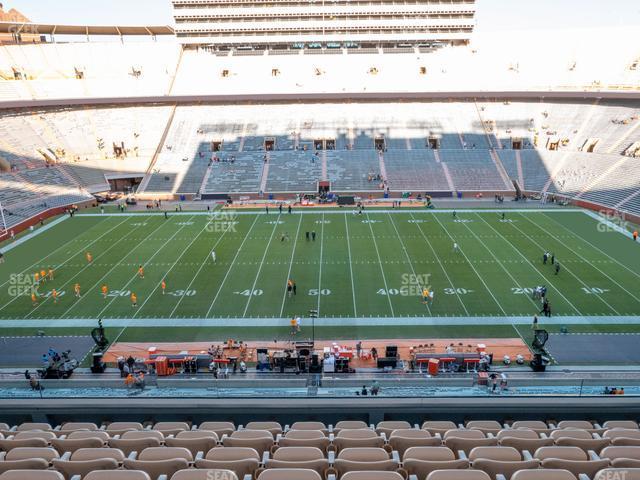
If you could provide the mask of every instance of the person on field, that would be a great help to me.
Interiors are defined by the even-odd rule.
[[[142,265],[140,265],[138,269],[138,276],[142,279],[144,279],[144,269]]]
[[[87,263],[90,264],[92,263],[93,257],[91,253],[90,252],[86,252],[85,256],[86,256]]]
[[[74,286],[74,292],[76,297],[79,298],[80,298],[81,294],[80,284],[78,283],[77,282]]]
[[[216,255],[216,252],[214,251],[211,252],[212,261],[215,265],[217,257]]]
[[[555,275],[558,275],[560,270],[560,266],[559,262],[556,262],[555,267]]]
[[[165,295],[166,287],[166,281],[163,279],[161,283],[162,295]]]
[[[638,240],[638,235],[639,235],[637,230],[636,229],[633,233],[633,240],[636,241]]]
[[[101,288],[101,292],[102,294],[104,299],[106,300],[108,295],[108,288],[106,284],[103,284]]]
[[[137,296],[135,293],[131,293],[130,299],[131,301],[132,307],[135,308],[138,306],[138,301]]]

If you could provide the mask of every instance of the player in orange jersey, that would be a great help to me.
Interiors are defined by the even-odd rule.
[[[43,282],[46,281],[46,276],[47,274],[45,270],[43,268],[40,272],[40,277]]]
[[[77,282],[74,286],[75,297],[80,298],[81,294],[81,290],[79,282],[78,284]]]
[[[36,292],[34,291],[32,291],[31,296],[32,306],[37,306],[38,302]]]
[[[143,279],[144,277],[144,269],[142,265],[140,265],[138,269],[138,276]]]
[[[56,303],[57,305],[58,293],[56,289],[55,290],[54,288],[51,292],[51,295],[53,299],[55,305]]]
[[[131,293],[131,296],[130,296],[132,307],[136,307],[138,306],[137,301],[137,296],[135,293]]]
[[[108,292],[108,288],[106,284],[103,284],[101,288],[101,291],[104,299],[107,299]]]
[[[165,295],[166,285],[166,281],[163,279],[161,283],[162,295]]]

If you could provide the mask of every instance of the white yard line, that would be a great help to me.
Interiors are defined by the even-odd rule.
[[[599,268],[594,264],[581,255],[576,249],[572,252],[593,268],[598,271],[630,296],[634,298],[640,304],[640,298],[635,295],[605,272]],[[545,229],[536,222],[534,220],[528,219],[529,222],[537,226],[539,229],[543,230]],[[611,259],[612,258],[605,254],[605,255]],[[590,244],[592,247],[596,248],[596,247]],[[603,254],[605,252],[599,251]]]
[[[356,326],[360,327],[387,326],[395,327],[412,325],[425,326],[443,325],[448,326],[467,325],[480,326],[489,325],[512,326],[516,324],[532,326],[531,316],[510,316],[506,317],[494,316],[428,317],[402,316],[396,317],[327,317],[316,319],[316,326]],[[265,327],[269,326],[286,327],[290,325],[290,318],[264,318],[248,317],[244,319],[237,317],[209,318],[194,317],[172,318],[139,318],[134,320],[123,318],[102,318],[105,328],[140,327],[151,330],[160,327],[189,327],[193,328],[212,327],[236,327],[240,324],[244,327]],[[96,318],[76,318],[72,319],[0,319],[0,328],[93,328],[96,324]],[[560,316],[541,319],[541,325],[640,325],[640,316],[616,316],[612,315],[586,316]]]
[[[119,223],[96,239],[91,242],[81,249],[84,250],[103,238],[107,234],[124,223],[124,221]],[[62,263],[54,266],[54,271],[56,272],[68,262],[79,254],[80,252],[76,251],[73,255],[69,257]],[[48,298],[44,298],[36,307],[29,312],[26,316],[30,316],[34,312],[48,300]],[[0,311],[2,310],[20,298],[20,296],[16,296],[5,304],[0,307]],[[75,278],[83,271],[89,266],[87,265],[74,275],[71,279]],[[96,260],[104,255],[108,251],[116,244],[109,248],[95,259]],[[71,280],[69,280],[62,285],[62,286],[66,285]],[[70,245],[62,245],[67,247]]]
[[[64,248],[69,248],[70,245],[68,243],[64,243],[64,244],[26,269],[22,270],[21,275],[29,271],[34,267],[40,265],[42,261],[48,258],[56,253],[60,250]],[[127,218],[102,234],[97,238],[89,242],[86,246],[82,247],[82,250],[84,250],[103,238],[107,234],[127,221]],[[63,266],[70,260],[76,256],[79,253],[77,252],[60,264],[56,265],[56,268]],[[1,284],[0,283],[0,288],[4,286],[11,281],[9,280]],[[0,310],[5,307],[4,306],[0,308]]]
[[[526,238],[532,243],[536,245],[540,248],[541,252],[543,252],[546,250],[536,241],[535,241],[519,228],[517,226],[515,223],[510,224],[515,228]],[[565,270],[579,282],[583,287],[590,288],[582,280],[567,267],[567,264],[562,264],[563,269]],[[621,314],[612,306],[600,295],[593,295],[597,298],[603,303],[612,311],[617,315]],[[520,216],[537,227],[535,228],[541,228],[531,222],[523,215]]]
[[[351,253],[350,242],[349,230],[348,226],[347,215],[348,214],[344,213],[345,225],[346,231],[346,235],[348,250],[348,260],[350,271],[350,277],[352,293],[353,304],[354,312],[354,316],[357,316],[357,311],[355,291],[353,270],[352,267]]]
[[[288,281],[291,277],[292,266],[297,244],[298,236],[299,236],[300,228],[302,221],[302,216],[299,216],[299,220],[296,233],[295,235],[294,244],[292,251],[291,258],[289,264],[289,266],[283,295],[281,308],[280,315],[282,318],[283,314],[286,300],[287,292],[286,286]]]
[[[207,253],[195,274],[188,285],[183,294],[179,299],[169,315],[172,318],[184,298],[186,297],[186,292],[188,292],[191,288],[196,279],[206,264],[211,255],[211,254],[222,240],[226,234],[230,229],[232,225],[228,225],[216,242],[212,248]],[[211,224],[207,221],[207,225]]]
[[[470,266],[489,294],[491,296],[502,312],[504,316],[508,316],[506,312],[491,290],[466,255],[462,249],[460,249],[460,252],[464,257],[469,266]],[[434,217],[438,223],[441,227],[449,237],[451,241],[455,243],[455,241],[449,232],[444,225],[440,221],[437,217]]]
[[[216,294],[213,299],[205,316],[205,317],[209,317],[215,303],[220,294],[233,267],[239,255],[242,248],[254,227],[260,217],[259,215],[256,215],[254,220],[242,241],[220,285]]]
[[[318,297],[317,308],[316,308],[318,318],[320,315],[320,308],[322,293],[322,277],[323,255],[324,231],[324,227],[325,217],[324,212],[322,216],[321,230],[320,239],[321,237],[320,256],[319,278],[318,283]]]
[[[417,280],[418,277],[414,268],[413,263],[409,255],[405,245],[394,222],[390,214],[389,218],[395,231],[406,258],[408,262],[414,276]],[[432,313],[429,306],[428,299],[425,303],[428,313],[431,317]],[[420,285],[421,289],[427,286],[425,285]]]
[[[502,269],[512,281],[514,286],[518,286],[519,285],[518,281],[497,257],[477,235],[466,223],[462,223],[467,229],[472,234],[479,244],[483,246],[486,251],[488,251],[495,261]],[[525,295],[537,312],[541,305],[537,304],[530,295]]]
[[[177,235],[184,229],[186,225],[183,225],[172,234],[155,252],[142,266],[145,267],[150,263],[152,259],[162,251],[173,239]],[[113,297],[103,308],[96,316],[96,318],[102,318],[103,314],[118,297]],[[125,291],[129,285],[139,276],[137,272],[132,275],[132,276],[128,282],[120,289]],[[144,242],[151,234],[145,238],[138,246],[143,244]],[[96,282],[96,285],[106,277],[107,273],[102,278],[99,282]],[[166,225],[166,223],[162,223],[159,227]],[[129,253],[137,248],[137,246],[133,249]]]
[[[534,266],[530,260],[525,256],[505,237],[483,218],[478,213],[478,217],[485,223],[495,232],[506,241],[519,256],[530,265],[534,272],[535,272],[547,283],[573,308],[578,315],[583,315],[576,306],[555,286],[551,280],[550,280]]]
[[[252,286],[250,290],[249,294],[242,317],[245,318],[256,286],[269,249],[271,243],[276,230],[278,227],[278,222],[281,216],[280,213],[276,220],[273,228],[268,242],[266,246],[260,263]]]
[[[375,235],[372,228],[370,218],[367,212],[367,219],[376,252],[379,266],[381,271],[385,289],[386,295],[388,299],[389,304],[391,313],[392,316],[396,316],[395,315],[390,295],[389,296],[389,291],[383,266],[382,265],[382,261],[379,252]]]
[[[456,292],[456,296],[460,303],[467,316],[469,315],[468,309],[466,307],[461,297],[443,265],[440,259],[435,250],[421,228],[419,223],[416,222],[415,224],[427,244],[432,252],[434,257],[438,263],[452,289]],[[415,218],[413,214],[411,214],[411,218],[415,221]]]

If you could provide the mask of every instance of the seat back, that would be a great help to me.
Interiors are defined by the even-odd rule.
[[[138,460],[143,461],[153,461],[173,459],[183,459],[189,462],[193,461],[193,457],[191,453],[188,449],[181,447],[150,447],[143,450],[138,456]]]
[[[364,429],[369,428],[365,421],[351,420],[345,420],[337,422],[334,426],[334,432],[338,433],[337,432],[341,430],[347,430]]]
[[[357,471],[353,472],[347,472],[342,476],[341,480],[403,480],[404,477],[397,472],[378,472],[374,471],[368,472]]]
[[[120,449],[127,456],[134,452],[140,452],[147,448],[156,447],[160,447],[161,443],[157,438],[151,437],[139,439],[116,439],[114,438],[110,439],[108,443],[109,447]]]
[[[92,431],[79,430],[75,431],[69,433],[66,437],[68,439],[80,439],[93,438],[97,438],[101,439],[105,444],[111,437],[108,432],[98,430]]]
[[[138,470],[118,470],[116,471],[96,471],[88,473],[82,480],[152,480],[146,472]]]
[[[430,473],[426,478],[428,480],[491,480],[488,474],[482,471],[476,470],[437,470]]]
[[[245,429],[250,430],[265,430],[271,432],[273,436],[283,433],[282,426],[277,422],[269,421],[264,422],[250,422],[245,425]]]
[[[62,474],[58,472],[49,470],[11,470],[0,474],[0,480],[65,480]]]
[[[229,435],[236,430],[235,424],[231,422],[224,422],[209,421],[201,423],[198,427],[198,430],[212,431],[216,433],[220,439],[225,434]]]
[[[290,461],[294,462],[299,461],[307,461],[311,460],[324,459],[324,454],[320,449],[313,447],[282,447],[275,451],[273,455],[273,460]]]
[[[600,470],[593,476],[593,480],[601,480],[620,479],[624,478],[626,480],[640,480],[640,468],[605,468]]]
[[[576,477],[572,473],[567,470],[557,469],[547,469],[543,470],[520,470],[516,472],[511,476],[511,480],[576,480]]]
[[[476,447],[471,450],[469,454],[469,460],[486,459],[507,462],[518,462],[522,460],[521,453],[512,447],[502,447],[498,446],[492,447],[480,446],[482,447]]]
[[[600,456],[603,458],[608,458],[611,460],[619,459],[623,458],[628,459],[640,460],[640,446],[608,446],[601,451]]]
[[[82,430],[98,430],[98,426],[94,423],[84,422],[69,422],[64,424],[60,427],[60,431],[64,432],[68,432]]]
[[[198,470],[190,469],[188,470],[180,470],[173,475],[170,480],[217,480],[215,479],[224,480],[238,480],[238,478],[233,471],[221,469],[206,469]]]
[[[18,447],[20,448],[15,448],[6,453],[5,460],[8,461],[27,460],[34,459],[43,459],[50,463],[54,458],[59,458],[58,452],[54,449],[49,447],[42,448],[34,447]]]
[[[26,422],[17,426],[16,431],[20,432],[37,430],[44,431],[51,431],[53,430],[50,424],[46,423]]]
[[[68,452],[74,452],[79,449],[88,448],[101,448],[104,444],[103,440],[99,438],[86,438],[84,439],[55,439],[51,441],[51,446],[57,450],[61,454]]]
[[[120,438],[130,440],[150,438],[155,438],[162,442],[163,442],[165,438],[164,434],[160,431],[148,430],[144,430],[140,431],[130,430],[132,431],[127,431],[122,434]]]
[[[288,469],[284,468],[282,469],[271,469],[261,472],[257,480],[322,480],[322,478],[318,472],[306,469]]]

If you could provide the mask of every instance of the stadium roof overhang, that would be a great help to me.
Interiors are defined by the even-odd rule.
[[[110,25],[96,26],[98,25],[67,25],[12,22],[0,22],[0,33],[31,35],[108,35],[114,36],[133,35],[147,35],[151,36],[164,35],[174,35],[174,29],[170,26],[132,26]]]

